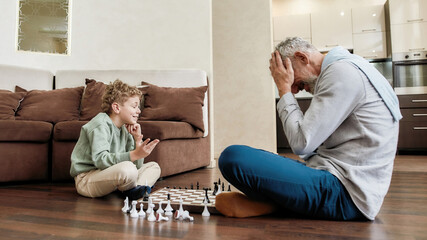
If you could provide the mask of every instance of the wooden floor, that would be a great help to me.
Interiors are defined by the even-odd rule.
[[[427,156],[398,155],[396,161],[391,186],[380,213],[374,222],[343,222],[301,219],[290,216],[270,216],[242,219],[227,218],[222,216],[214,215],[207,219],[198,214],[193,214],[195,222],[174,221],[154,223],[139,219],[133,219],[122,213],[123,200],[117,193],[103,198],[93,199],[81,197],[75,192],[73,184],[69,183],[55,184],[24,184],[0,187],[0,239],[146,239],[298,239],[427,239]],[[193,182],[199,181],[201,185],[210,185],[220,177],[219,170],[215,169],[201,169],[184,174],[166,178],[158,183],[156,187],[171,186],[188,186]]]

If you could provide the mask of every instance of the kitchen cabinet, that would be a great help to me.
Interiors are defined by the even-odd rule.
[[[353,34],[354,53],[367,59],[374,59],[387,58],[386,32],[371,32],[369,33]]]
[[[419,94],[417,95],[398,95],[400,106],[401,112],[403,117],[400,121],[399,137],[398,144],[398,150],[427,150],[427,94]]]
[[[386,26],[385,25],[385,13],[383,5],[378,5],[374,6],[370,6],[355,8],[352,9],[352,18],[353,40],[354,53],[367,59],[376,59],[387,58]]]
[[[398,24],[418,22],[427,21],[427,1],[423,0],[389,0],[390,14],[390,23],[393,25]]]
[[[391,26],[392,50],[393,54],[396,53],[418,51],[422,51],[427,50],[427,22],[414,22],[416,23],[411,23],[392,25]]]
[[[310,14],[299,14],[297,15],[289,15],[274,17],[273,20],[273,40],[276,45],[288,37],[293,37],[297,36],[302,38],[311,43],[311,33]]]
[[[328,51],[333,48],[339,45],[347,49],[353,49],[352,28],[351,9],[345,9],[343,10],[328,10],[320,12],[316,12],[311,14],[312,37],[312,43],[319,51],[324,52]]]
[[[352,18],[353,34],[361,33],[382,32],[386,32],[385,19],[385,13],[383,5],[376,5],[372,6],[369,6],[356,8],[352,8]]]

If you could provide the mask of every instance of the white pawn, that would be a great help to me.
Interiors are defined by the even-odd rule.
[[[124,205],[122,209],[121,208],[122,212],[124,212],[125,213],[129,211],[129,204],[128,197],[126,197],[126,199],[124,201]]]
[[[135,200],[133,200],[132,203],[132,210],[130,212],[130,217],[134,218],[138,218],[139,217],[138,212],[136,208],[137,201]]]
[[[143,209],[143,204],[141,201],[140,205],[140,209],[139,214],[138,212],[139,217],[145,218],[146,214]]]
[[[188,211],[186,209],[181,216],[183,218],[181,219],[187,220],[188,219],[190,221],[194,221],[194,218],[191,216],[190,216]]]
[[[170,204],[170,200],[169,199],[166,207],[165,210],[165,215],[168,216],[172,216],[172,213],[173,209]]]
[[[156,212],[158,214],[163,214],[165,212],[162,208],[162,203],[164,202],[160,201],[159,203],[159,207]]]
[[[163,221],[169,221],[169,218],[167,217],[163,217],[161,213],[157,213],[156,221],[158,222]]]
[[[210,215],[210,214],[207,208],[207,201],[205,196],[204,203],[204,209],[202,213],[202,216],[207,217],[211,216]]]
[[[151,222],[157,221],[156,220],[156,218],[154,214],[154,210],[153,212],[152,210],[147,219],[147,220]],[[154,204],[152,204],[148,207],[152,209],[154,208]]]

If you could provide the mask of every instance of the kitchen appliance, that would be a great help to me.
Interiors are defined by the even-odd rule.
[[[397,94],[427,94],[427,51],[412,51],[414,52],[402,53],[393,53],[393,85]]]

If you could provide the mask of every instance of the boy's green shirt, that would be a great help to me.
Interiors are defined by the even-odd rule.
[[[121,162],[126,161],[130,161],[130,151],[134,150],[135,146],[133,136],[128,131],[124,125],[120,128],[116,127],[109,116],[105,113],[100,113],[82,127],[78,141],[72,152],[71,159],[71,166],[70,173],[72,177],[74,177],[81,173],[90,171],[96,169],[102,170]],[[134,162],[138,169],[142,166],[144,159],[140,159]]]

